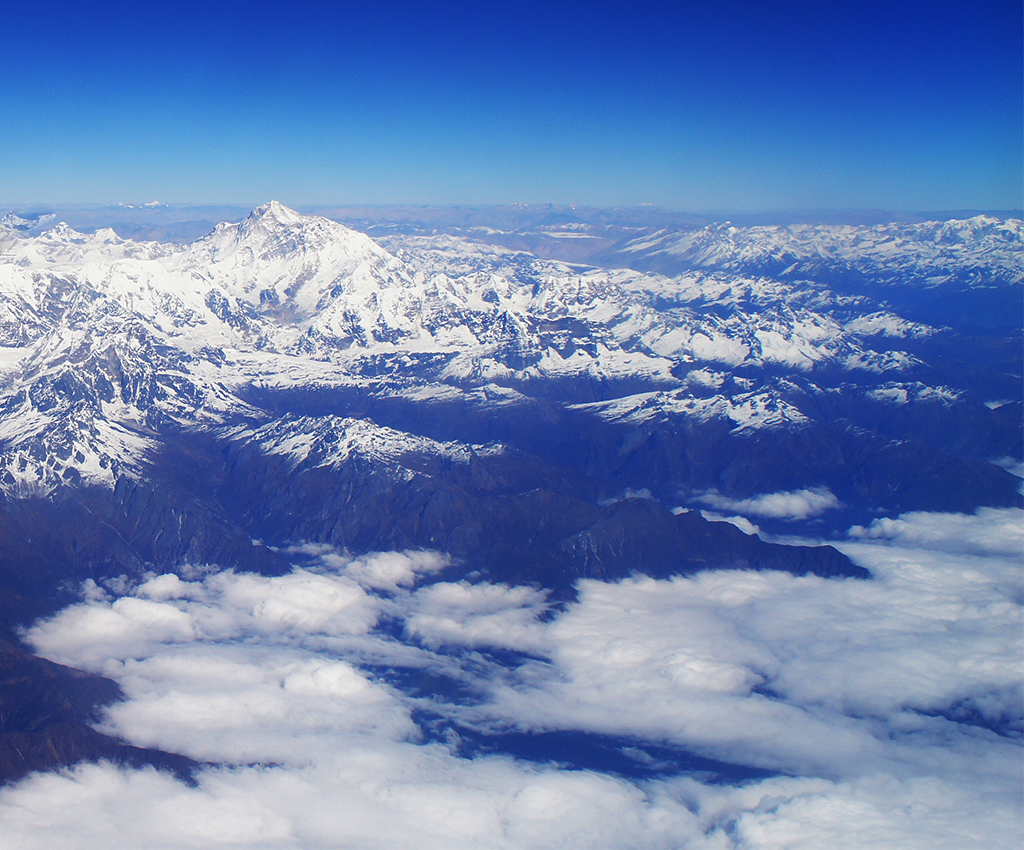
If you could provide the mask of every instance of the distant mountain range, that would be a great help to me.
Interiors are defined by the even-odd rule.
[[[302,213],[322,216],[373,236],[395,233],[427,235],[443,233],[464,234],[472,230],[475,239],[487,234],[505,241],[519,240],[509,247],[530,249],[526,243],[534,242],[533,252],[543,257],[585,262],[600,249],[640,233],[664,230],[690,230],[727,222],[735,227],[812,225],[861,226],[939,222],[989,216],[1003,220],[1024,218],[1024,210],[984,210],[898,211],[877,209],[745,211],[729,210],[687,212],[646,205],[634,207],[590,207],[573,204],[516,204],[494,205],[316,205],[299,207]],[[13,218],[34,223],[38,232],[61,220],[85,234],[108,226],[123,238],[189,243],[204,236],[220,221],[240,221],[253,209],[251,205],[182,205],[152,201],[145,203],[90,204],[17,206]],[[570,247],[567,239],[547,236],[550,231],[565,230],[567,225],[589,236]],[[546,252],[572,250],[572,257]]]

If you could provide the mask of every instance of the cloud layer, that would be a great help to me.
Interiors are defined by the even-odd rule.
[[[578,601],[556,610],[536,588],[432,581],[445,560],[434,553],[385,553],[354,560],[321,546],[294,550],[302,566],[280,578],[212,571],[185,579],[167,574],[115,591],[89,584],[81,602],[34,626],[26,637],[47,657],[115,678],[129,698],[106,711],[102,728],[142,746],[157,746],[209,762],[191,786],[155,771],[86,764],[60,774],[38,774],[0,792],[0,835],[17,847],[395,847],[980,848],[1017,847],[1021,837],[1021,511],[984,509],[974,516],[910,514],[854,530],[841,549],[873,572],[873,581],[720,571],[662,581],[580,582]],[[459,734],[481,738],[508,730],[596,735],[640,759],[655,745],[780,774],[736,784],[670,769],[645,780],[481,751],[470,757]],[[424,711],[444,722],[440,738],[423,724]]]

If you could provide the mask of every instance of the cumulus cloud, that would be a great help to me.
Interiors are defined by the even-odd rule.
[[[5,839],[23,850],[51,850],[54,846],[82,848],[320,848],[355,847],[424,848],[659,848],[773,850],[783,846],[795,850],[977,850],[1018,846],[1019,812],[1014,793],[993,794],[991,788],[963,788],[940,779],[903,780],[883,775],[847,782],[786,777],[734,786],[713,786],[691,779],[651,782],[642,787],[593,772],[535,768],[499,758],[459,760],[435,747],[383,743],[371,750],[356,748],[326,755],[319,763],[301,768],[214,768],[201,773],[194,788],[151,770],[121,770],[108,765],[84,765],[62,774],[38,774],[0,793],[0,811]]]
[[[406,634],[434,647],[445,645],[476,647],[481,646],[495,646],[521,651],[534,651],[546,648],[543,629],[538,626],[538,619],[548,608],[545,593],[529,587],[514,587],[484,583],[476,584],[464,581],[456,583],[438,583],[421,589],[407,602]]]
[[[868,527],[856,526],[850,530],[850,537],[868,540],[886,540],[902,546],[917,547],[959,554],[1024,556],[1024,522],[1021,511],[1011,508],[992,508],[982,507],[973,515],[942,513],[910,512],[895,518],[882,518],[874,520]]]
[[[715,491],[710,491],[698,496],[695,500],[721,511],[734,512],[743,516],[753,516],[792,520],[800,520],[819,515],[830,509],[839,508],[841,504],[836,496],[826,487],[764,494],[745,499],[733,499],[722,495]]]
[[[418,578],[440,571],[450,563],[450,558],[439,553],[430,551],[379,552],[362,558],[355,559],[346,565],[346,573],[364,586],[379,589],[394,589],[413,585]]]
[[[247,764],[253,762],[300,764],[317,758],[323,747],[346,737],[367,735],[387,740],[400,740],[418,735],[405,707],[390,689],[375,682],[351,664],[312,653],[246,646],[218,647],[161,652],[147,659],[127,661],[118,678],[129,699],[108,708],[102,727],[144,745],[180,752],[198,760]]]
[[[104,765],[83,766],[63,775],[37,775],[0,795],[5,834],[23,848],[75,847],[79,848],[258,847],[311,848],[364,847],[456,848],[591,847],[677,847],[700,830],[699,819],[667,794],[654,799],[634,785],[607,775],[532,768],[499,758],[459,760],[437,747],[375,742],[372,749],[356,746],[324,754],[317,764],[296,768],[207,769],[193,789],[153,771],[124,771]]]
[[[934,777],[905,780],[882,774],[856,780],[839,782],[783,777],[737,787],[693,787],[692,797],[704,819],[714,825],[706,833],[707,843],[697,841],[691,846],[765,850],[823,850],[954,850],[958,848],[1013,847],[1020,837],[1019,807],[1003,789],[961,787]]]
[[[771,574],[715,574],[663,582],[642,578],[617,585],[583,582],[580,601],[547,628],[551,669],[529,664],[520,681],[495,684],[487,712],[525,728],[589,730],[668,741],[724,761],[822,776],[864,775],[879,771],[903,771],[952,747],[999,764],[1006,774],[1015,773],[1018,747],[951,728],[948,721],[928,715],[966,705],[996,723],[1019,714],[1020,606],[984,604],[962,608],[963,625],[957,628],[952,597],[924,601],[911,590],[894,588],[891,601],[873,584]],[[927,740],[937,749],[925,752],[918,747]]]
[[[400,552],[378,552],[359,557],[353,557],[328,544],[307,542],[290,546],[282,550],[287,554],[307,557],[311,560],[313,567],[335,572],[341,571],[365,587],[386,590],[413,585],[419,578],[439,571],[450,564],[450,559],[442,553],[433,551],[411,550]]]
[[[1021,640],[1020,511],[981,512],[971,517],[905,515],[856,532],[839,547],[874,574],[869,581],[724,570],[665,580],[583,581],[576,601],[556,610],[538,589],[462,581],[419,584],[445,563],[433,554],[387,553],[356,560],[326,548],[301,553],[305,566],[278,578],[217,571],[196,577],[154,576],[119,596],[90,585],[80,603],[37,625],[26,636],[48,657],[115,677],[129,698],[105,712],[102,728],[137,743],[227,764],[201,769],[193,787],[156,772],[87,764],[60,774],[37,774],[0,793],[0,820],[7,843],[21,847],[460,847],[915,848],[1016,848],[1021,836]],[[464,730],[556,730],[617,736],[789,774],[736,785],[685,774],[641,780],[494,755],[464,756],[456,733],[441,743],[418,724],[423,710]],[[386,671],[409,668],[466,685],[461,699],[403,689]],[[496,648],[528,653],[509,662]]]
[[[46,658],[113,676],[111,665],[125,655],[141,657],[166,644],[230,640],[254,633],[282,637],[297,637],[308,634],[365,634],[377,623],[378,603],[360,585],[345,575],[329,576],[298,569],[287,575],[274,577],[228,572],[213,573],[197,581],[185,581],[174,575],[155,576],[130,591],[132,595],[111,599],[91,584],[85,600],[32,627],[27,634],[28,639]]]
[[[876,573],[875,581],[827,579],[770,572],[712,572],[664,581],[640,577],[615,584],[581,581],[579,600],[545,628],[550,670],[534,663],[519,680],[494,686],[489,711],[527,728],[581,728],[669,740],[723,760],[830,776],[924,768],[929,759],[972,753],[1010,775],[1018,773],[1019,742],[953,724],[946,718],[971,717],[1013,736],[1021,723],[1021,585],[1019,560],[1002,554],[1008,543],[994,535],[988,556],[966,556],[931,550],[899,548],[888,542],[838,544],[853,558]],[[975,530],[994,521],[990,515],[974,518]]]

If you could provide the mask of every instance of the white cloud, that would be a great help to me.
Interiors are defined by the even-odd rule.
[[[894,850],[956,850],[1013,847],[1020,841],[1020,804],[1004,789],[960,787],[938,778],[903,779],[881,774],[852,781],[833,782],[828,780],[782,777],[736,787],[724,786],[713,788],[694,784],[691,799],[698,804],[703,821],[712,825],[707,833],[708,843],[694,846],[759,850]],[[685,779],[676,786],[681,790],[691,782]]]
[[[869,540],[888,540],[899,545],[963,554],[1022,556],[1024,552],[1024,516],[1019,509],[1009,508],[982,508],[972,515],[941,513],[911,512],[895,518],[875,519],[868,527],[856,526],[849,531],[852,537]]]
[[[1011,456],[1004,456],[991,461],[996,465],[1002,467],[1015,476],[1019,478],[1024,478],[1024,462]]]
[[[710,491],[696,497],[696,501],[700,502],[718,510],[733,512],[745,516],[799,520],[819,515],[830,509],[839,508],[841,504],[836,496],[826,487],[764,494],[745,499],[733,499],[722,495],[715,491]]]
[[[626,501],[639,500],[655,500],[649,488],[636,489],[632,488],[627,488],[620,493],[610,498],[599,500],[598,504],[606,507]]]
[[[111,674],[108,661],[126,654],[139,657],[167,643],[186,643],[196,640],[227,640],[254,633],[296,637],[312,634],[342,635],[365,634],[377,623],[379,601],[347,576],[330,576],[297,569],[288,575],[272,577],[226,572],[212,573],[199,581],[187,582],[175,576],[154,576],[130,591],[134,595],[111,599],[91,585],[83,601],[32,627],[26,635],[42,655],[69,665]]]
[[[285,554],[309,559],[311,569],[336,573],[344,573],[364,587],[376,589],[391,590],[414,584],[418,578],[440,571],[451,563],[450,558],[442,553],[428,550],[413,550],[370,553],[361,557],[354,557],[330,544],[308,542],[289,546],[281,550]]]
[[[375,605],[362,588],[347,578],[319,575],[301,570],[284,576],[269,578],[251,575],[220,574],[209,578],[205,583],[214,595],[213,604],[234,611],[260,631],[276,633],[282,630],[293,630],[299,633],[365,633],[376,624]]]
[[[706,520],[713,522],[726,522],[733,525],[738,528],[746,534],[760,536],[761,530],[758,526],[745,517],[741,516],[725,516],[709,511],[699,511]]]
[[[1014,542],[1023,512],[980,512],[973,517],[908,515],[872,526],[840,547],[876,577],[869,581],[748,572],[710,572],[663,581],[580,582],[578,600],[555,612],[537,589],[462,582],[413,585],[444,562],[435,555],[391,553],[354,560],[328,549],[303,553],[316,563],[277,578],[215,572],[193,581],[156,575],[117,600],[91,587],[81,603],[35,626],[27,635],[48,657],[115,677],[129,697],[106,713],[103,728],[136,743],[243,766],[203,768],[193,788],[157,772],[88,764],[62,774],[38,774],[0,792],[0,829],[7,844],[20,847],[510,847],[863,848],[1016,848],[1021,834],[1021,748],[1011,728],[1020,721],[1021,573]],[[505,756],[458,757],[457,743],[424,742],[414,721],[417,708],[469,725],[616,734],[730,761],[794,774],[733,785],[684,776],[630,782],[610,774],[535,765]],[[450,704],[441,694],[408,696],[373,672],[399,666],[455,679],[481,698]],[[536,658],[509,669],[487,654],[490,647],[526,651]],[[406,643],[374,628],[378,619],[404,623]],[[1003,735],[957,720],[958,711],[1008,731]]]
[[[545,644],[543,630],[538,624],[538,618],[547,610],[546,593],[527,587],[509,587],[504,585],[461,583],[438,583],[418,590],[407,603],[406,634],[434,648],[446,644],[471,647],[495,646],[522,651],[531,651],[543,648]]]
[[[325,745],[332,746],[353,735],[400,740],[418,735],[406,708],[390,688],[374,682],[349,663],[308,651],[237,646],[199,646],[160,652],[146,659],[126,661],[117,678],[129,699],[108,708],[103,727],[140,744],[179,752],[199,760],[247,764],[255,762],[298,764],[317,758]]]
[[[168,604],[131,597],[125,597],[112,601],[89,601],[66,609],[50,620],[36,625],[29,634],[38,651],[50,659],[95,669],[101,667],[107,659],[119,656],[125,646],[142,646],[192,640],[195,636],[194,624],[189,615]]]
[[[210,769],[201,774],[194,789],[152,771],[123,771],[107,766],[83,766],[63,775],[38,775],[0,794],[4,834],[21,848],[74,847],[78,848],[259,847],[314,848],[360,847],[419,848],[629,847],[670,848],[701,834],[699,819],[668,794],[653,796],[622,780],[592,773],[533,768],[499,758],[459,760],[436,746],[376,743],[372,749],[355,745],[326,755],[315,765],[298,768]]]
[[[500,758],[458,760],[436,747],[388,744],[327,754],[318,764],[299,768],[208,769],[193,788],[150,770],[120,770],[107,765],[84,765],[63,774],[38,774],[0,793],[0,820],[7,843],[25,850],[135,848],[326,848],[349,847],[428,848],[686,848],[690,850],[777,850],[780,846],[799,850],[988,850],[1017,847],[1020,833],[1017,793],[994,793],[990,787],[962,788],[940,779],[903,780],[883,774],[849,782],[786,777],[734,786],[713,786],[691,779],[647,783],[644,787],[590,772],[532,768]]]
[[[1005,581],[1012,563],[1001,557],[973,558],[860,543],[842,547],[879,576],[876,581],[842,580],[768,572],[712,572],[664,581],[641,577],[615,584],[580,582],[580,599],[545,629],[551,668],[533,664],[519,682],[500,682],[492,690],[491,713],[530,728],[577,728],[671,740],[723,760],[820,775],[860,775],[903,768],[958,749],[1013,772],[1018,745],[961,728],[928,714],[974,711],[989,723],[1020,722],[1021,607],[1019,587]]]
[[[370,588],[394,590],[401,586],[410,586],[420,577],[440,571],[450,563],[450,558],[439,553],[428,551],[405,551],[376,553],[353,560],[346,565],[346,573],[361,584]]]

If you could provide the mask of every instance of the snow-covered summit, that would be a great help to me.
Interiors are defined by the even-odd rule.
[[[57,218],[55,213],[44,214],[31,218],[23,218],[12,211],[5,214],[0,220],[0,233],[5,232],[25,236],[38,235],[51,227]]]
[[[300,213],[274,200],[255,208],[245,220],[245,224],[265,223],[276,222],[282,224],[293,224],[298,222],[303,218]]]
[[[169,264],[172,270],[223,288],[230,295],[244,300],[258,312],[284,321],[301,322],[309,320],[341,292],[368,291],[403,285],[406,281],[402,264],[368,237],[326,218],[302,215],[274,201],[259,207],[239,224],[219,224],[212,233],[189,246]]]

